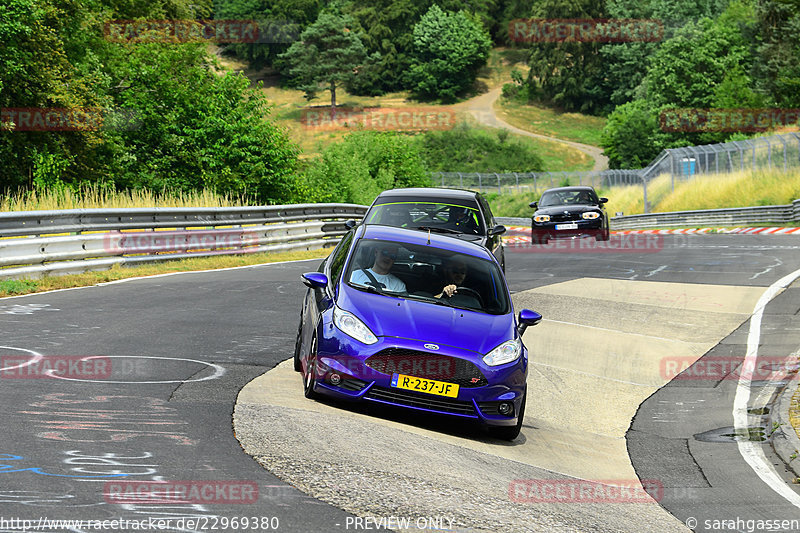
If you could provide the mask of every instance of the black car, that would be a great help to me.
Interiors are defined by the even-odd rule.
[[[599,241],[607,241],[610,235],[608,217],[604,205],[609,199],[599,198],[592,187],[583,186],[551,188],[545,191],[538,202],[530,202],[530,207],[536,209],[532,217],[532,244],[546,244],[549,239],[585,237],[594,237]]]
[[[500,235],[506,231],[505,226],[496,223],[488,203],[480,193],[468,190],[440,188],[405,188],[385,191],[378,195],[363,218],[363,224],[376,224],[413,229],[448,235],[480,244],[492,252],[505,273],[504,247]]]

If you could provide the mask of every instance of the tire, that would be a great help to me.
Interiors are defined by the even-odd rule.
[[[601,229],[599,233],[596,236],[596,240],[599,241],[608,241],[610,238],[610,231],[607,225],[605,227]]]
[[[302,331],[302,315],[298,329],[294,351],[294,370],[298,372],[302,372],[302,364],[300,360],[300,354]]]
[[[307,372],[302,374],[303,378],[303,382],[304,396],[309,399],[314,399],[318,396],[314,389],[315,380],[314,375],[316,371],[316,365],[317,337],[315,333],[312,339],[312,343],[309,351],[306,368]]]
[[[548,243],[549,239],[546,237],[542,237],[532,236],[532,244],[535,245],[545,245]]]
[[[503,440],[512,441],[519,436],[523,422],[525,411],[527,393],[524,394],[518,416],[517,424],[513,426],[490,427],[489,430],[490,435],[496,438]]]

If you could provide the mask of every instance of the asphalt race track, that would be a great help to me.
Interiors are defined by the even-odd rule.
[[[531,354],[527,416],[521,437],[511,444],[493,440],[479,430],[442,420],[420,421],[402,413],[358,409],[302,399],[300,377],[285,362],[291,355],[303,291],[298,274],[316,268],[317,261],[165,276],[0,300],[0,400],[6,408],[0,440],[0,531],[48,531],[374,531],[381,528],[465,531],[689,531],[683,522],[694,518],[697,531],[749,530],[745,520],[800,520],[796,490],[780,457],[773,418],[797,386],[793,373],[747,379],[730,367],[725,374],[696,372],[684,380],[675,372],[702,360],[735,363],[754,356],[796,360],[800,348],[799,283],[781,290],[766,305],[762,297],[771,285],[800,268],[800,240],[795,236],[719,235],[667,235],[653,246],[624,250],[538,250],[523,245],[507,249],[507,276],[516,304],[541,312],[546,319],[524,336]],[[608,492],[536,502],[531,486],[574,486],[579,478],[596,482],[595,488],[646,481],[656,488],[642,497]],[[141,499],[156,481],[162,486],[161,498]]]

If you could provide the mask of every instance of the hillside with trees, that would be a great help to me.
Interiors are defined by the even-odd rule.
[[[510,46],[523,51],[530,69],[503,94],[519,103],[608,117],[600,140],[613,168],[638,168],[665,148],[743,138],[754,132],[666,131],[661,123],[662,113],[674,108],[800,108],[800,3],[794,0],[607,0],[603,2],[555,0],[191,0],[142,3],[105,0],[0,0],[0,108],[7,110],[0,128],[0,190],[76,188],[87,183],[109,189],[147,189],[182,192],[207,189],[246,197],[255,202],[276,203],[324,199],[353,190],[365,191],[423,181],[430,171],[442,170],[440,157],[461,167],[448,170],[528,170],[537,168],[536,154],[514,155],[501,139],[474,133],[358,133],[342,137],[341,146],[300,158],[298,143],[274,119],[271,102],[248,79],[223,67],[217,56],[236,58],[270,73],[282,86],[303,92],[310,104],[337,104],[337,91],[373,97],[399,91],[413,105],[445,105],[482,92],[476,80],[493,46]],[[651,19],[663,26],[661,38],[644,42],[519,42],[509,34],[509,22],[519,18],[602,19]],[[256,20],[266,38],[230,43],[109,39],[106,25],[111,20]],[[104,126],[64,132],[28,131],[8,118],[13,111],[33,108],[103,110]],[[325,180],[338,182],[321,194]]]

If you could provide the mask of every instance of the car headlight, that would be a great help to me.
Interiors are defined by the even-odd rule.
[[[586,220],[591,220],[599,218],[600,214],[596,212],[585,212],[582,214],[582,218]]]
[[[534,217],[534,221],[538,223],[547,222],[551,221],[550,220],[550,216],[548,215],[537,215]]]
[[[501,344],[484,356],[483,361],[490,366],[497,366],[515,361],[521,355],[521,343],[519,339],[514,339]]]
[[[346,334],[365,344],[372,344],[376,343],[378,339],[368,327],[359,319],[354,315],[335,306],[333,312],[333,320],[336,327]]]

